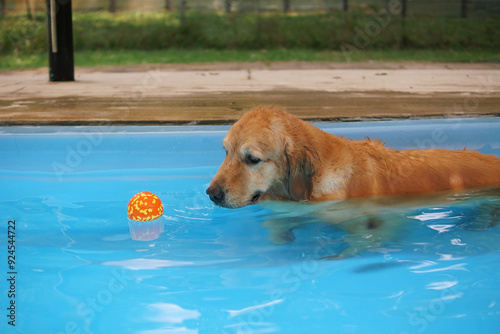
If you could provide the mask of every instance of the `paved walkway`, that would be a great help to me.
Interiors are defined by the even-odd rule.
[[[247,110],[258,105],[275,105],[308,120],[350,120],[428,117],[466,117],[488,115],[500,116],[500,64],[367,63],[354,63],[350,64],[289,62],[268,64],[258,63],[230,63],[183,65],[159,65],[118,67],[76,68],[76,82],[48,82],[47,69],[30,71],[0,72],[0,125],[77,124],[196,124],[231,123]]]

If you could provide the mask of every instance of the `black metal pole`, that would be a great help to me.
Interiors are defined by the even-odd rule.
[[[185,14],[186,4],[185,0],[181,0],[180,7],[180,25],[183,27],[185,24]]]
[[[74,60],[73,43],[72,20],[72,11],[71,0],[46,0],[47,10],[47,18],[49,50],[49,81],[74,81]]]
[[[343,0],[342,3],[342,7],[343,11],[348,11],[348,0]]]
[[[283,11],[285,14],[289,12],[290,10],[290,0],[284,0],[284,4]]]
[[[32,21],[33,17],[30,4],[29,1],[30,0],[26,0],[25,3],[26,3],[27,17],[30,21],[31,19]]]
[[[401,24],[402,33],[401,36],[401,48],[407,48],[408,44],[408,39],[406,33],[406,26],[407,6],[407,0],[402,0],[401,17],[402,15]]]
[[[116,0],[110,0],[109,12],[111,13],[115,13],[116,11]]]
[[[467,0],[462,0],[461,3],[461,18],[466,18],[467,16]]]

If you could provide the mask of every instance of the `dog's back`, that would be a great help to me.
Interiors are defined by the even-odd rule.
[[[493,185],[500,184],[500,158],[493,155],[485,155],[475,151],[455,151],[440,149],[416,150],[404,150],[400,151],[387,148],[377,141],[349,141],[346,145],[352,150],[353,156],[351,163],[352,172],[346,185],[346,197],[358,197],[376,195],[398,195],[415,194],[450,189],[462,189],[473,186]]]

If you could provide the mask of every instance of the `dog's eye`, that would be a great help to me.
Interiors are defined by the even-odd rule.
[[[256,157],[251,155],[247,155],[245,158],[245,163],[246,163],[250,165],[255,165],[261,162],[261,159],[260,159]]]

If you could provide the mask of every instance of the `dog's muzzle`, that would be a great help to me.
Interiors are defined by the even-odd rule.
[[[206,193],[214,204],[221,206],[225,199],[225,192],[221,187],[217,187],[211,186],[206,190]]]
[[[235,202],[229,201],[226,192],[223,187],[211,185],[206,191],[207,196],[208,195],[210,199],[215,205],[227,208],[238,208],[243,207],[249,205],[256,204],[263,196],[264,192],[260,191],[255,192],[252,196],[245,201],[239,202]]]

